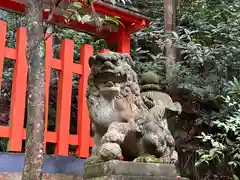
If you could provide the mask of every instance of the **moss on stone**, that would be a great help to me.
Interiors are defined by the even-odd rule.
[[[165,159],[161,157],[157,157],[153,155],[147,154],[142,154],[142,155],[138,157],[136,161],[139,162],[155,163],[167,163]]]
[[[159,76],[155,73],[151,71],[147,71],[149,72],[144,73],[141,78],[141,83],[144,84],[159,84],[160,78],[160,76]]]

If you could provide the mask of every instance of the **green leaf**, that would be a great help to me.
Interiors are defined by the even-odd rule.
[[[91,21],[91,16],[87,14],[83,16],[82,15],[81,22],[84,23]]]
[[[230,140],[230,139],[226,137],[226,141],[228,145],[233,146],[234,144],[234,142]]]
[[[111,3],[115,5],[116,4],[116,0],[110,0]]]
[[[105,15],[105,17],[104,21],[109,22],[115,23],[117,25],[121,24],[124,28],[125,27],[123,23],[119,20],[119,18],[110,17]]]
[[[78,12],[77,10],[70,8],[66,10],[69,11],[73,13],[74,15],[74,16],[79,23],[81,20],[81,16]],[[69,19],[69,16],[64,15],[65,18],[68,19]]]
[[[213,149],[210,149],[209,154],[209,156],[214,156],[215,152],[215,151],[214,147]]]
[[[179,38],[178,34],[174,31],[172,31],[173,36],[177,39],[179,39]]]
[[[228,162],[228,165],[233,167],[237,167],[237,163],[233,161],[229,161],[231,162]]]
[[[240,154],[236,153],[237,154],[234,154],[233,158],[236,159],[240,160]]]
[[[81,16],[77,13],[76,12],[75,16],[78,22],[80,22],[82,20]]]
[[[71,5],[76,8],[80,8],[78,9],[82,8],[82,4],[79,2],[72,2]]]
[[[209,164],[205,159],[201,159],[195,163],[196,168],[197,167],[201,165],[203,163]]]
[[[235,180],[239,180],[239,179],[234,173],[233,178]]]
[[[124,4],[125,4],[125,0],[119,0]]]

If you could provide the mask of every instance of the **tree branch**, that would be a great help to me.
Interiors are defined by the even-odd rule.
[[[45,22],[46,24],[51,23],[50,22],[53,18],[53,16],[57,8],[63,0],[56,0],[58,1],[54,4],[53,1],[55,0],[52,0],[52,2],[54,5],[52,9],[51,12],[48,17],[47,21]],[[47,31],[48,27],[47,25],[46,25],[46,27],[44,29],[44,37]]]

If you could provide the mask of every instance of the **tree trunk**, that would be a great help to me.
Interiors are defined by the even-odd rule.
[[[44,80],[45,69],[44,62],[44,51],[43,46],[44,32],[42,20],[43,0],[28,0],[26,16],[27,25],[28,29],[28,45],[27,49],[28,69],[28,83],[27,112],[27,134],[26,141],[25,154],[24,169],[22,175],[22,180],[41,180],[42,176],[43,157],[44,155],[43,151],[44,129],[44,100],[45,92],[44,85],[45,87]]]
[[[172,35],[172,31],[175,31],[176,27],[176,9],[175,4],[176,6],[176,0],[164,0],[164,28],[166,39],[165,50],[165,54],[167,58],[165,65],[166,73],[166,79],[168,83],[172,80],[173,76],[173,71],[174,65],[176,61],[176,49],[173,45]]]

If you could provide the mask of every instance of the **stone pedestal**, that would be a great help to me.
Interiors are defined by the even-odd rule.
[[[177,174],[175,166],[170,164],[148,163],[138,163],[122,161],[113,160],[108,162],[89,165],[85,165],[84,170],[84,180],[176,180],[180,178],[177,178]],[[183,180],[187,180],[188,179],[182,178],[179,179]]]

